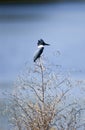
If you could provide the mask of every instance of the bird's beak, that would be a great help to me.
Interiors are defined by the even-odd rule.
[[[44,43],[44,45],[48,45],[49,46],[51,44]]]

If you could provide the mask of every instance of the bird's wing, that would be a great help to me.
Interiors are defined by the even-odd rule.
[[[34,58],[34,63],[37,59],[38,58],[40,57],[42,53],[44,48],[42,47],[43,48],[39,48],[35,53]]]

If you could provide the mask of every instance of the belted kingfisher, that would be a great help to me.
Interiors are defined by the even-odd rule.
[[[41,39],[39,41],[38,39],[37,47],[38,45],[38,49],[35,53],[34,58],[34,63],[39,57],[40,59],[41,54],[43,53],[44,47],[45,45],[49,45],[47,46],[51,45],[46,43]]]

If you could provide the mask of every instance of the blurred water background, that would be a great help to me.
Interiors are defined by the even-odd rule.
[[[16,81],[16,77],[25,66],[26,64],[29,66],[33,65],[33,58],[34,52],[37,48],[36,42],[41,38],[51,45],[50,47],[45,49],[44,55],[46,55],[50,61],[58,65],[62,65],[62,71],[66,73],[70,72],[71,73],[71,77],[75,80],[83,80],[84,82],[85,76],[85,24],[85,3],[79,3],[81,2],[75,3],[71,3],[73,2],[65,3],[67,2],[63,3],[43,4],[25,5],[27,4],[21,5],[0,5],[0,115],[0,130],[5,130],[9,129],[8,126],[8,122],[5,114],[3,117],[2,114],[3,107],[4,102],[7,102],[5,95],[3,93],[7,91],[12,92],[14,88],[12,84]],[[57,56],[54,54],[58,51],[60,51],[61,55]],[[80,91],[76,91],[78,95]]]

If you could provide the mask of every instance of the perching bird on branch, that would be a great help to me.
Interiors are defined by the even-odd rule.
[[[34,58],[34,63],[39,57],[40,59],[41,54],[43,53],[44,47],[45,45],[49,45],[47,46],[51,45],[46,43],[41,39],[39,41],[38,39],[37,47],[38,45],[38,49],[35,53]]]

